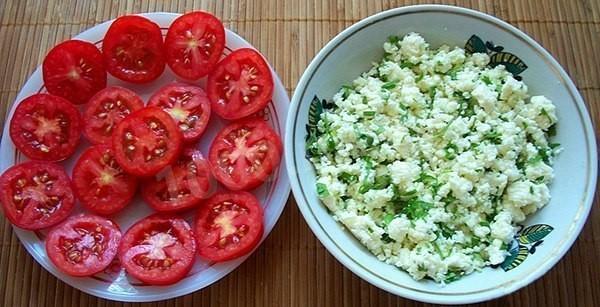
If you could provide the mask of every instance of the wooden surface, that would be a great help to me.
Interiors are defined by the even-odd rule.
[[[247,39],[267,57],[282,79],[290,95],[303,71],[317,51],[338,32],[360,19],[386,9],[414,3],[410,1],[313,0],[309,1],[282,0],[256,1],[68,1],[32,1],[0,0],[0,120],[12,103],[18,91],[52,46],[94,25],[123,14],[154,11],[183,12],[198,9],[210,11],[223,20],[226,26]],[[423,304],[394,296],[372,286],[355,276],[332,257],[311,233],[291,197],[276,227],[259,250],[235,271],[219,282],[205,289],[178,299],[149,304],[155,306],[419,306]],[[545,0],[475,0],[471,1],[434,1],[473,8],[500,17],[529,34],[551,52],[569,73],[580,90],[596,125],[600,117],[600,0],[549,1]],[[514,294],[482,305],[491,306],[600,306],[600,212],[595,204],[584,230],[568,254],[543,278]],[[81,292],[58,280],[39,266],[20,244],[7,221],[0,217],[0,306],[113,306],[130,305],[99,299]]]

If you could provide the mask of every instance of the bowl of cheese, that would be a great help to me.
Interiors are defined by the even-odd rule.
[[[566,73],[551,55],[531,38],[514,27],[494,17],[464,8],[436,5],[420,5],[392,9],[367,18],[349,27],[329,42],[316,56],[304,73],[295,91],[287,123],[285,146],[286,164],[297,203],[309,226],[330,252],[349,269],[372,284],[400,296],[431,303],[460,304],[484,301],[513,292],[543,275],[565,254],[579,233],[590,210],[596,185],[597,155],[592,125],[583,100]]]

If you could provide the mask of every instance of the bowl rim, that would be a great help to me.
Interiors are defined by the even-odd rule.
[[[597,177],[597,154],[596,140],[592,123],[584,101],[572,80],[553,56],[538,43],[519,29],[493,16],[474,10],[456,6],[442,5],[413,5],[390,9],[367,17],[348,27],[328,42],[315,56],[302,75],[294,92],[286,121],[285,150],[286,165],[294,198],[305,220],[318,239],[336,259],[355,274],[375,286],[396,295],[423,302],[443,304],[461,304],[481,302],[509,294],[536,280],[548,271],[565,255],[579,235],[587,219],[593,203]],[[310,208],[308,200],[304,194],[300,182],[297,178],[297,171],[295,155],[295,128],[297,121],[296,115],[301,103],[305,98],[306,87],[318,67],[337,46],[364,27],[382,20],[398,15],[420,13],[425,12],[451,13],[475,18],[492,24],[512,34],[535,50],[558,74],[572,97],[579,112],[587,144],[590,169],[588,175],[587,185],[577,213],[566,235],[543,262],[528,275],[523,278],[517,278],[490,289],[484,289],[479,291],[454,294],[427,292],[413,288],[394,285],[369,271],[347,254],[333,240],[318,221]]]

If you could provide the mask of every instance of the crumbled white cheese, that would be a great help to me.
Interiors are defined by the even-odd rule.
[[[448,282],[486,266],[503,262],[516,230],[515,225],[548,203],[550,199],[548,185],[553,180],[552,157],[560,151],[549,140],[550,129],[557,123],[556,109],[550,100],[542,96],[529,97],[527,85],[515,78],[501,64],[493,68],[488,67],[490,57],[486,54],[466,54],[463,49],[443,46],[435,50],[418,34],[410,33],[404,37],[384,43],[384,59],[333,96],[333,109],[326,109],[318,123],[318,137],[313,146],[318,153],[311,158],[317,173],[317,193],[336,220],[346,226],[354,236],[381,260],[404,269],[415,279],[430,278],[440,282]]]

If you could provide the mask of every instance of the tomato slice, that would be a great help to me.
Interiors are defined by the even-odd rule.
[[[169,115],[157,107],[146,107],[131,114],[122,120],[117,126],[113,135],[113,147],[115,151],[115,157],[120,166],[128,173],[140,176],[153,176],[166,166],[172,164],[178,157],[182,147],[183,139],[181,132]]]
[[[64,160],[73,154],[79,142],[81,126],[81,120],[78,110],[67,100],[57,96],[46,94],[35,94],[25,99],[18,105],[10,122],[10,136],[16,148],[28,157],[35,160],[56,161]]]
[[[103,40],[103,52],[105,64],[109,73],[122,80],[135,83],[145,83],[154,80],[160,76],[164,70],[165,66],[165,58],[163,44],[163,39],[161,31],[157,24],[144,17],[135,15],[118,17],[110,26]]]
[[[89,141],[95,144],[106,143],[110,143],[112,134],[117,124],[125,117],[131,113],[144,107],[144,103],[140,97],[135,93],[128,89],[116,86],[112,86],[102,90],[92,97],[86,107],[83,114],[84,130],[84,134]]]
[[[55,46],[47,55],[44,60],[42,66],[43,78],[47,91],[51,94],[65,98],[75,104],[81,104],[85,103],[98,91],[106,87],[107,81],[107,75],[101,52],[95,45],[88,42],[77,40],[69,40]]]
[[[14,166],[5,171],[0,177],[0,200],[5,215],[11,223],[23,229],[34,230],[46,228],[61,222],[69,215],[73,208],[75,201],[69,178],[63,168],[53,163],[38,161],[29,161]]]
[[[185,148],[178,161],[165,171],[160,173],[155,177],[145,182],[142,187],[142,196],[147,203],[156,210],[160,212],[174,212],[181,211],[192,208],[200,204],[201,200],[207,198],[211,192],[213,186],[211,181],[212,177],[208,163],[197,149],[191,148]]]
[[[273,81],[270,68],[263,58],[257,51],[247,48],[242,48],[234,51],[219,62],[213,72],[209,75],[207,83],[207,92],[212,104],[212,110],[223,118],[231,120],[245,117],[265,108],[271,99],[273,92]]]
[[[110,265],[117,253],[118,246],[121,239],[121,233],[117,225],[108,219],[97,216],[81,214],[76,216],[71,217],[61,224],[52,229],[49,233],[45,243],[48,257],[58,269],[72,276],[91,276],[104,270]]]
[[[238,192],[222,192],[214,195],[199,209],[195,224],[196,239],[200,256],[207,259],[218,262],[234,259],[247,254],[260,242],[264,231],[263,220],[263,210],[257,198],[249,192],[240,191]]]
[[[122,240],[118,251],[120,262],[130,275],[148,284],[155,285],[163,285],[172,284],[182,279],[189,272],[193,265],[196,251],[196,246],[193,233],[188,223],[180,218],[155,214],[148,217],[138,222],[127,231]]]
[[[137,179],[133,176],[125,173],[115,160],[114,156],[114,152],[109,145],[102,144],[90,147],[81,155],[73,170],[73,181],[74,191],[77,197],[86,208],[98,214],[107,215],[113,214],[121,210],[130,203],[135,194],[137,186]]]
[[[200,11],[195,11],[183,15],[174,20],[169,28],[165,41],[165,46],[167,57],[167,62],[174,73],[183,78],[190,80],[196,80],[206,75],[213,70],[216,64],[220,58],[225,46],[225,32],[224,27],[220,20],[214,16],[208,13]]]
[[[147,104],[150,106],[158,106],[171,115],[173,119],[183,133],[184,141],[190,143],[198,140],[207,126],[210,118],[210,102],[202,88],[190,85],[178,83],[173,83],[163,87],[152,96]]]
[[[260,119],[248,119],[230,124],[218,133],[210,147],[209,160],[213,174],[217,180],[231,190],[247,190],[261,185],[280,163],[282,151],[282,144],[279,137],[266,122]]]

